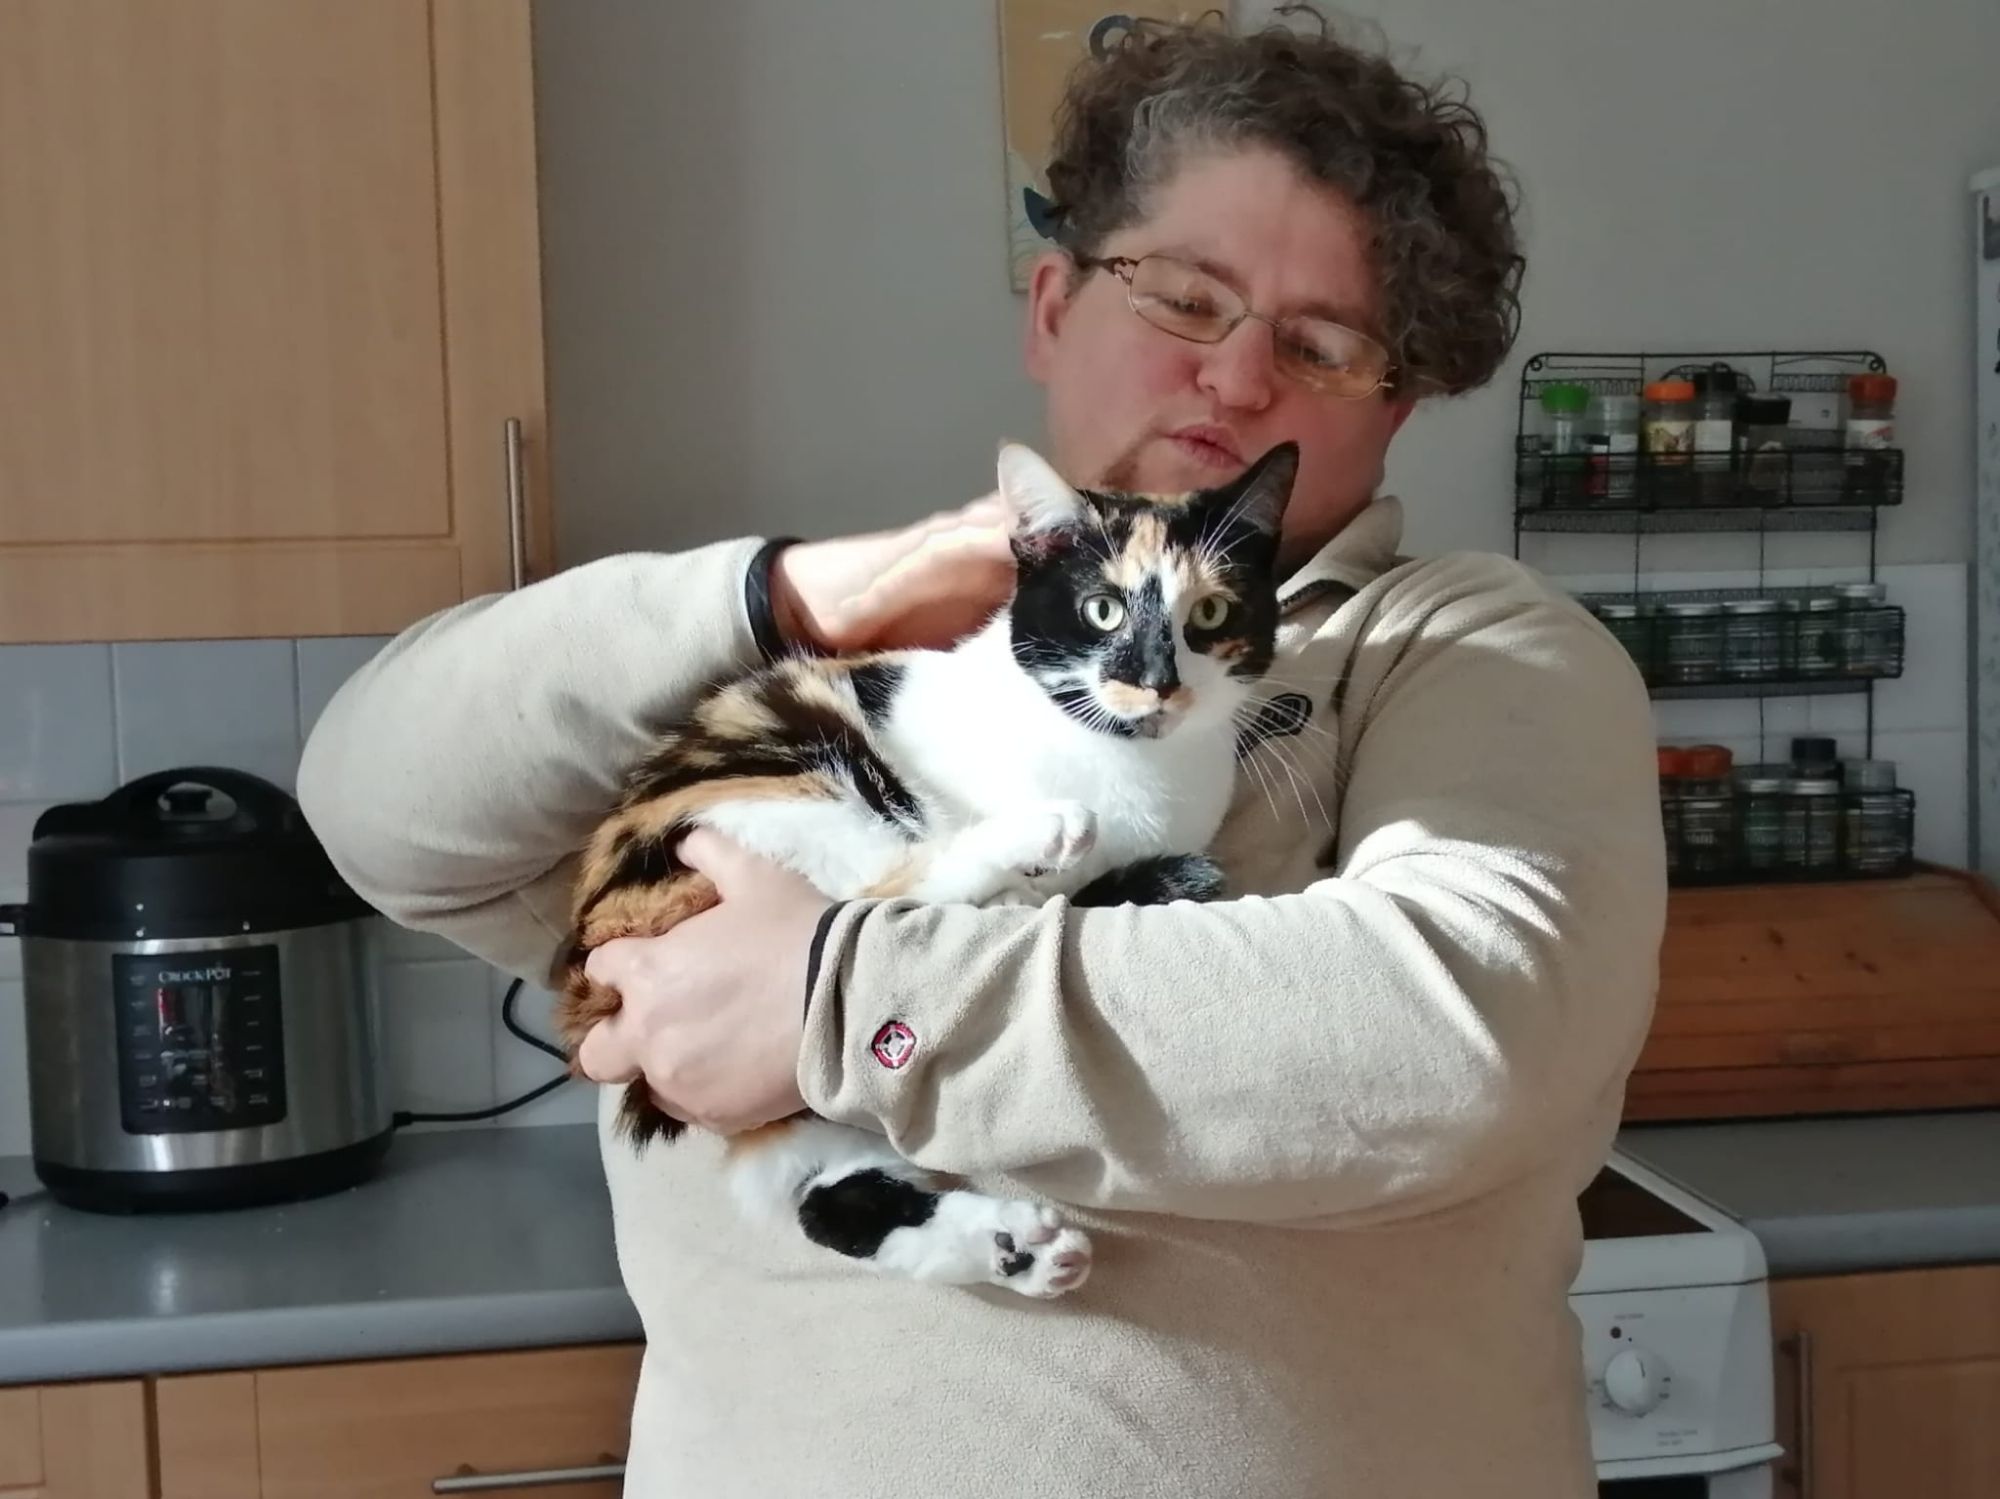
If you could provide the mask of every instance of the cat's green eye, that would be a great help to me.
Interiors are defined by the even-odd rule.
[[[1081,611],[1086,622],[1099,631],[1108,633],[1119,628],[1125,620],[1126,608],[1123,602],[1112,594],[1100,592],[1089,595],[1082,600]]]
[[[1190,622],[1194,628],[1209,631],[1220,629],[1230,617],[1234,602],[1222,594],[1209,594],[1196,601],[1190,611]]]

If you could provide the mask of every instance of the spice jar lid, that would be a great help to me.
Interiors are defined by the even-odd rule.
[[[1739,391],[1743,382],[1740,373],[1725,364],[1695,371],[1692,376],[1692,384],[1697,394],[1724,394]]]
[[[1710,744],[1690,746],[1685,751],[1687,774],[1691,779],[1706,780],[1720,780],[1730,778],[1733,762],[1733,753],[1726,746]]]
[[[1595,606],[1595,611],[1600,618],[1613,619],[1635,619],[1640,612],[1636,603],[1622,602],[1604,602]]]
[[[1893,761],[1883,760],[1851,759],[1841,763],[1842,782],[1851,790],[1893,790],[1897,787],[1896,769]]]
[[[1740,791],[1747,795],[1780,794],[1787,789],[1789,779],[1785,774],[1770,767],[1751,767],[1738,772],[1735,783]]]
[[[1834,594],[1820,594],[1809,597],[1805,603],[1806,612],[1823,612],[1840,609],[1844,600],[1839,596]]]
[[[1640,403],[1638,396],[1627,393],[1606,393],[1593,397],[1597,408],[1605,418],[1615,420],[1630,420],[1636,418]]]
[[[1646,400],[1660,402],[1689,401],[1695,397],[1695,387],[1691,382],[1683,379],[1665,379],[1648,383],[1643,389]]]
[[[1750,598],[1725,601],[1721,607],[1724,613],[1760,615],[1776,613],[1780,607],[1778,601],[1770,598]]]
[[[1834,738],[1821,736],[1800,736],[1792,738],[1791,747],[1791,764],[1802,769],[1810,767],[1833,767],[1837,758],[1837,748]]]
[[[1678,600],[1667,602],[1663,607],[1663,612],[1669,616],[1680,617],[1703,617],[1720,614],[1722,606],[1718,603],[1711,601]]]
[[[1578,414],[1584,412],[1589,403],[1590,393],[1586,386],[1572,382],[1556,382],[1542,388],[1540,398],[1545,410],[1551,413]]]
[[[1892,402],[1898,390],[1898,380],[1888,374],[1871,374],[1852,375],[1848,382],[1848,393],[1851,400],[1865,402]]]
[[[1835,595],[1844,600],[1860,600],[1872,602],[1882,602],[1886,597],[1886,585],[1876,582],[1855,582],[1835,585]]]
[[[1687,753],[1682,747],[1662,745],[1657,747],[1658,772],[1661,779],[1675,779],[1683,777],[1687,774]]]
[[[1839,782],[1833,777],[1814,776],[1798,776],[1792,780],[1786,789],[1791,793],[1797,795],[1822,796],[1836,796],[1840,794],[1841,788]]]

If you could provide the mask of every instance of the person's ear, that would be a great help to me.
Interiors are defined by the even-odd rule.
[[[1049,251],[1038,256],[1031,268],[1027,290],[1027,320],[1025,332],[1024,365],[1029,377],[1040,383],[1046,383],[1052,368],[1055,348],[1071,303],[1076,268],[1068,256],[1060,251]]]

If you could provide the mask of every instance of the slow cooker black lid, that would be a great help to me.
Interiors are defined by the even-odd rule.
[[[246,772],[218,767],[194,766],[158,772],[129,782],[101,800],[52,806],[36,821],[28,850],[28,903],[14,918],[25,934],[84,938],[183,937],[312,926],[369,915],[369,909],[336,873],[294,798],[270,782]]]

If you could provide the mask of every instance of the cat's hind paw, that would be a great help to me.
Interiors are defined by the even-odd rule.
[[[1054,1209],[1024,1202],[995,1203],[1012,1227],[993,1231],[992,1283],[1036,1299],[1055,1298],[1081,1287],[1090,1274],[1093,1261],[1090,1239],[1080,1230],[1066,1226]]]

